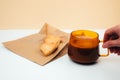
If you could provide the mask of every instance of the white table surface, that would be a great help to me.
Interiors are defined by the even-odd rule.
[[[85,65],[77,64],[73,62],[69,59],[68,55],[63,56],[63,57],[56,60],[44,66],[41,66],[26,59],[22,57],[15,54],[4,47],[2,43],[3,42],[20,38],[34,33],[36,33],[40,30],[0,30],[0,80],[120,80],[120,56],[114,55],[116,54],[111,54],[107,57],[101,57],[99,58],[97,63],[93,65]],[[100,39],[102,39],[104,32],[104,30],[93,30],[99,33],[100,37]],[[101,51],[102,53],[102,49],[100,49]],[[69,32],[69,30],[66,31]]]

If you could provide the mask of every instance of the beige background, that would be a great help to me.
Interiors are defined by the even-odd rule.
[[[76,29],[87,28],[85,29],[107,28],[115,25],[120,23],[120,0],[0,0],[0,29],[40,29],[45,22],[46,22],[54,26],[57,26],[58,28],[67,29]]]

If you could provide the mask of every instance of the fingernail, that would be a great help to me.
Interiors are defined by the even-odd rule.
[[[106,45],[104,44],[101,46],[104,48],[106,48]]]

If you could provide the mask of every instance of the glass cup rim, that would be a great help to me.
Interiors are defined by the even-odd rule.
[[[94,38],[98,38],[99,36],[100,35],[96,32],[91,30],[80,29],[82,30],[78,29],[80,30],[76,30],[72,31],[70,36],[77,38],[79,38],[79,37],[72,34],[75,32],[82,31],[86,32],[84,31],[90,32],[96,34],[96,37]]]

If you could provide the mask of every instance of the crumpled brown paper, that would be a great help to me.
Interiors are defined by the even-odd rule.
[[[57,59],[62,56],[66,54],[67,52],[67,45],[69,37],[69,34],[58,29],[46,23],[45,23],[41,30],[40,31],[40,32],[24,37],[16,40],[5,42],[3,43],[6,48],[10,50],[16,54],[21,56],[27,59],[40,65],[44,65],[53,60]],[[53,34],[61,37],[62,41],[62,42],[59,46],[57,50],[52,54],[48,56],[44,56],[40,50],[40,46],[42,42],[43,44],[44,38],[49,34]]]

